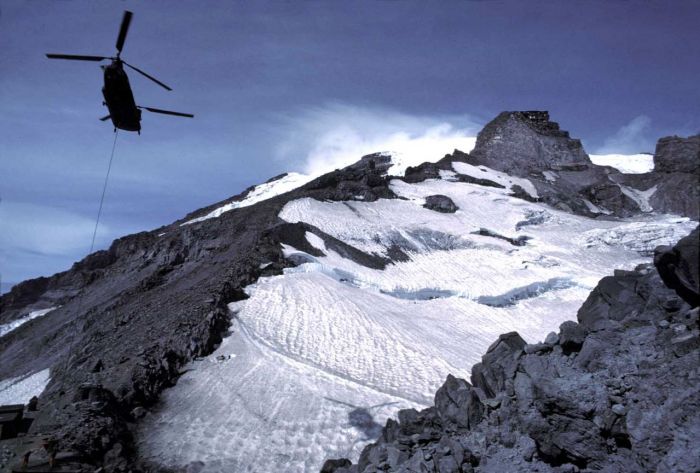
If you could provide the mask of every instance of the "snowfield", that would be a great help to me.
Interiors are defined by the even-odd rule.
[[[26,315],[22,317],[12,321],[6,324],[0,324],[0,337],[18,328],[24,324],[36,318],[44,316],[57,308],[58,307],[52,307],[45,309],[41,310],[33,311]]]
[[[182,226],[200,222],[209,219],[218,217],[224,213],[235,209],[250,206],[260,202],[288,192],[304,185],[316,177],[315,176],[291,172],[280,178],[255,186],[241,201],[234,201],[224,205],[203,216],[192,219],[179,225]]]
[[[15,404],[25,404],[34,396],[39,396],[49,383],[50,377],[50,369],[46,369],[35,373],[7,379],[0,381],[0,405]]]
[[[628,155],[616,154],[594,155],[589,155],[592,162],[597,165],[614,167],[623,173],[632,174],[640,174],[650,172],[654,169],[653,155],[644,153],[640,154]]]
[[[224,213],[235,209],[252,205],[296,189],[321,176],[324,172],[311,172],[306,174],[291,172],[278,179],[272,180],[256,186],[241,201],[234,201],[217,208],[206,215],[192,219],[180,224],[182,226],[200,222],[213,218],[217,218]],[[427,140],[412,143],[409,147],[403,145],[392,151],[386,151],[379,154],[392,157],[392,164],[386,173],[391,176],[404,176],[407,168],[412,166],[416,166],[427,161],[435,152],[436,144],[444,149],[445,153],[450,153],[458,147],[465,152],[471,151],[475,145],[476,137],[461,138],[457,140],[448,140],[444,142],[431,138],[429,134]],[[346,165],[354,164],[349,161]],[[448,147],[453,144],[456,147]]]
[[[234,318],[232,333],[210,357],[193,363],[174,388],[164,391],[161,405],[141,423],[138,441],[145,458],[173,467],[192,464],[203,472],[305,472],[318,471],[326,458],[345,456],[356,461],[363,446],[378,435],[386,419],[405,407],[426,407],[448,374],[469,379],[470,370],[501,333],[517,331],[531,344],[542,340],[565,320],[575,320],[577,310],[600,279],[618,268],[629,269],[648,261],[655,245],[675,243],[697,224],[684,218],[651,214],[628,220],[587,219],[506,195],[515,183],[535,196],[532,183],[485,168],[458,164],[441,179],[412,184],[394,179],[390,188],[403,199],[342,202],[323,202],[307,198],[288,202],[279,215],[287,222],[305,222],[361,251],[387,257],[398,248],[408,257],[378,270],[363,266],[329,248],[319,233],[307,232],[306,240],[325,255],[316,257],[287,245],[283,249],[286,256],[302,263],[278,276],[263,278],[245,290],[251,298],[229,305]],[[427,195],[448,195],[460,209],[455,213],[439,213],[423,207]],[[504,189],[451,181],[456,172],[502,182]]]

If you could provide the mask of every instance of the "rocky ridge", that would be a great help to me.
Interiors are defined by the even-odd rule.
[[[21,283],[0,298],[0,323],[10,322],[29,310],[60,306],[48,316],[36,319],[0,339],[0,380],[51,367],[51,382],[40,400],[40,411],[30,434],[55,436],[65,448],[77,451],[80,461],[74,466],[92,471],[99,465],[107,471],[138,470],[138,454],[130,432],[143,411],[157,401],[161,391],[176,382],[185,363],[213,351],[229,327],[228,303],[246,297],[242,289],[262,276],[276,274],[296,262],[285,259],[280,249],[283,242],[314,255],[314,250],[303,237],[307,226],[283,222],[277,215],[287,202],[303,197],[325,200],[373,200],[396,197],[389,188],[386,170],[391,165],[389,156],[378,154],[366,156],[356,164],[325,175],[289,193],[191,225],[181,224],[223,205],[224,202],[200,210],[168,226],[118,239],[108,249],[91,254],[64,273]],[[591,165],[579,145],[549,120],[546,112],[506,112],[491,123],[507,136],[513,147],[539,149],[537,160],[523,162],[510,170],[516,175],[526,175],[535,184],[541,199],[549,204],[594,217],[582,197],[595,182],[621,189],[607,178],[616,172]],[[408,170],[404,179],[409,182],[441,177],[440,171],[452,171],[452,162],[485,163],[499,171],[505,162],[520,162],[520,154],[503,154],[499,163],[496,155],[507,150],[489,152],[497,135],[485,129],[472,156],[458,151],[435,163],[427,163]],[[379,268],[406,257],[399,247],[390,253],[390,259],[366,254],[326,235],[326,244],[363,265]],[[618,217],[641,211],[638,204],[613,191],[608,197],[593,200]],[[540,170],[546,165],[567,177],[552,184]],[[457,174],[457,181],[504,187],[493,181]],[[439,196],[434,196],[435,211],[453,211],[452,206]],[[531,200],[526,191],[513,186],[515,195]],[[587,186],[573,185],[581,175]],[[249,190],[232,199],[244,199]]]
[[[700,435],[700,327],[698,319],[698,252],[700,232],[698,228],[672,248],[657,248],[656,266],[644,265],[633,271],[619,271],[601,281],[578,312],[578,322],[563,322],[558,333],[552,332],[543,343],[528,345],[515,331],[501,336],[488,350],[480,363],[472,367],[471,382],[450,376],[436,394],[434,406],[419,412],[412,409],[399,412],[398,421],[388,420],[378,441],[364,449],[357,466],[344,459],[328,461],[321,471],[325,473],[416,472],[640,472],[694,472],[700,470],[700,451],[695,441]]]

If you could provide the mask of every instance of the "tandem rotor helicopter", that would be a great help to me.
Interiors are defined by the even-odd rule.
[[[133,13],[125,10],[116,44],[117,53],[116,57],[58,54],[45,54],[49,59],[59,59],[89,61],[98,62],[104,60],[112,60],[111,64],[101,66],[104,71],[104,86],[102,90],[105,99],[102,105],[106,105],[110,114],[99,119],[102,121],[111,120],[115,127],[123,130],[141,132],[141,109],[156,113],[193,118],[193,114],[177,112],[136,105],[127,75],[123,67],[125,65],[169,91],[172,89],[160,81],[136,67],[129,64],[120,58]]]

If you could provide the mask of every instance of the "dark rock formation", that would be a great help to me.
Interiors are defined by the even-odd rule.
[[[700,303],[700,294],[698,290],[700,283],[700,274],[698,274],[698,262],[700,258],[700,230],[696,229],[689,235],[679,241],[675,247],[658,247],[655,253],[654,262],[663,280],[667,286],[675,290],[677,294],[693,307],[698,307]]]
[[[487,124],[477,137],[476,146],[471,153],[475,163],[517,176],[526,177],[535,172],[566,170],[581,170],[593,166],[579,140],[570,138],[569,133],[560,129],[558,124],[550,121],[548,111],[526,111],[524,112],[504,112]]]
[[[424,207],[438,212],[445,213],[452,213],[457,212],[458,208],[454,202],[448,196],[442,195],[432,195],[426,197]]]
[[[657,143],[654,158],[654,171],[665,173],[679,173],[700,174],[700,134],[686,138],[675,136],[661,138]]]
[[[558,124],[549,120],[549,112],[541,111],[523,112],[504,112],[487,124],[477,137],[476,145],[470,154],[458,152],[444,159],[444,163],[457,160],[486,167],[530,180],[537,190],[540,200],[558,209],[591,217],[610,215],[625,217],[641,212],[639,204],[622,191],[621,186],[609,177],[621,173],[610,167],[596,166],[591,162],[578,139],[571,138],[568,132],[561,130]],[[457,175],[460,181],[496,187],[504,187],[486,179]],[[513,196],[527,200],[536,200],[518,186],[513,186]]]
[[[450,170],[452,162],[457,161],[486,166],[493,169],[529,179],[537,189],[539,200],[561,210],[591,217],[608,216],[626,217],[643,212],[653,211],[690,217],[696,220],[700,217],[700,134],[689,138],[667,137],[659,140],[654,158],[655,168],[651,173],[637,175],[620,173],[615,168],[593,165],[578,139],[573,139],[554,122],[549,121],[549,113],[542,111],[523,112],[504,112],[487,124],[478,136],[476,146],[469,155],[458,151],[437,163],[423,165],[408,170],[405,178],[407,182],[415,182],[429,178],[439,178],[439,170]],[[458,180],[486,186],[504,187],[487,179],[458,175]],[[529,194],[514,186],[512,196],[532,200]],[[648,207],[641,197],[634,195],[655,188],[648,198]]]
[[[700,458],[696,440],[700,434],[700,332],[697,307],[693,308],[662,282],[660,275],[669,269],[657,260],[658,269],[645,264],[632,271],[619,271],[601,281],[578,312],[578,322],[563,322],[559,334],[550,334],[544,344],[526,345],[517,333],[502,335],[472,369],[471,383],[450,376],[435,395],[435,406],[421,411],[399,411],[398,421],[388,420],[379,441],[364,448],[358,464],[334,470],[339,473],[400,472],[619,472],[651,471],[680,473],[700,471]],[[671,269],[676,281],[690,282],[692,291],[698,292],[698,260],[697,256],[698,228],[688,238],[659,254],[673,254],[679,263]]]

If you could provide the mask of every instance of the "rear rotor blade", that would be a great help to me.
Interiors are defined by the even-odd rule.
[[[123,61],[122,62],[122,63],[139,73],[153,81],[164,88],[170,91],[172,91],[172,89],[163,83],[152,76],[137,68]]]
[[[111,115],[107,115],[105,116],[100,118],[99,120],[101,121],[105,121],[111,118]]]
[[[46,54],[47,58],[56,59],[77,60],[88,61],[101,61],[105,59],[109,59],[111,58],[100,56],[78,55],[59,54],[55,54],[49,53]]]
[[[129,11],[125,11],[124,14],[119,33],[116,44],[116,47],[119,53],[121,53],[128,31],[131,20],[133,14]]]
[[[149,107],[140,106],[139,108],[142,108],[147,110],[151,112],[170,115],[185,117],[193,118],[195,116],[192,114],[184,113],[165,110]]]

